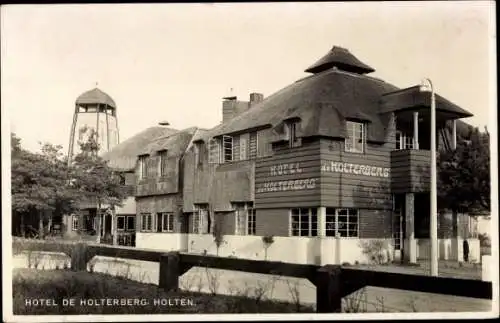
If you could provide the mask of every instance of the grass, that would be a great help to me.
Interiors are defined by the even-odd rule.
[[[280,313],[313,312],[313,308],[305,305],[298,307],[294,304],[257,297],[221,295],[213,295],[188,291],[167,292],[152,284],[145,284],[118,277],[100,273],[78,272],[62,270],[13,269],[13,310],[15,315],[106,314],[136,314],[203,313]],[[141,304],[133,306],[116,304],[109,306],[100,306],[80,305],[80,299],[104,299],[126,299],[143,300]],[[49,306],[26,306],[26,300],[49,299],[57,305]],[[170,300],[171,303],[177,301],[184,300],[186,306],[176,305],[172,306],[158,304],[154,304],[155,300]],[[75,306],[63,306],[65,300],[75,299]],[[241,295],[248,294],[243,291]]]

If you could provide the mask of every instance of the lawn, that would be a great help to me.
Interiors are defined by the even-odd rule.
[[[192,295],[196,305],[184,308],[153,306],[138,306],[132,307],[133,312],[120,309],[110,311],[123,314],[144,313],[260,313],[313,312],[316,301],[316,289],[309,280],[287,277],[194,267],[180,278],[180,287],[184,292],[174,295]],[[99,291],[99,295],[110,297],[127,297],[155,299],[157,293],[169,295],[157,287],[159,272],[159,263],[101,257],[95,257],[89,264],[88,269],[95,273],[75,273],[62,270],[54,270],[54,268],[65,268],[64,263],[70,264],[66,256],[53,254],[42,257],[33,253],[30,257],[41,271],[21,269],[28,266],[27,256],[17,255],[13,262],[15,269],[15,290],[22,294],[18,297],[21,301],[17,307],[22,306],[22,301],[27,297],[37,297],[38,283],[44,284],[42,290],[50,290],[50,297],[79,297],[88,286],[109,286],[109,290]],[[453,312],[457,311],[470,312],[490,311],[492,301],[453,296],[372,287],[368,287],[343,299],[343,312]],[[475,279],[480,279],[481,267],[477,264],[449,262],[440,262],[439,271],[440,276]],[[411,274],[429,274],[428,262],[421,262],[419,266],[405,266],[396,264],[377,266],[353,266],[361,269],[378,270]],[[77,312],[80,313],[109,313],[110,309],[93,308],[93,312]],[[20,313],[33,313],[36,309],[23,307]],[[68,296],[73,288],[80,293],[76,296]],[[63,313],[75,313],[72,309],[62,308]],[[84,286],[80,292],[76,286]],[[50,313],[61,313],[59,309]],[[297,304],[302,304],[299,311]],[[115,289],[120,285],[120,290]]]
[[[13,269],[13,303],[15,315],[64,314],[156,314],[179,313],[284,313],[313,312],[313,307],[253,297],[243,296],[213,295],[187,291],[167,292],[152,284],[145,284],[123,278],[100,273],[74,272],[62,270]],[[44,305],[34,305],[38,303],[44,302]],[[80,303],[84,299],[88,304]]]

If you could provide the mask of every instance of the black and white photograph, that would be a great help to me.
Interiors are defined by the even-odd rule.
[[[2,227],[3,321],[8,322],[299,320],[498,318],[498,191],[496,21],[494,1],[369,1],[363,2],[135,3],[95,4],[10,4],[1,6]]]

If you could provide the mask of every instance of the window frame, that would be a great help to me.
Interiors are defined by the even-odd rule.
[[[72,214],[72,223],[71,225],[72,231],[78,231],[80,227],[80,216],[76,214]],[[76,222],[76,227],[75,225]]]
[[[233,136],[223,135],[222,138],[222,143],[221,147],[222,151],[222,157],[223,163],[227,163],[235,161],[234,160],[234,154],[233,156],[234,150],[234,140]]]
[[[318,227],[318,215],[317,208],[304,207],[302,208],[291,208],[289,211],[289,236],[296,237],[307,237],[305,238],[317,237],[319,232]],[[297,229],[298,234],[294,234],[295,229],[294,228],[294,223],[298,223],[298,227]],[[306,230],[308,231],[308,235],[302,235],[302,231]],[[307,222],[303,222],[301,218],[307,216]],[[302,228],[302,223],[307,223],[307,228]],[[307,214],[303,214],[302,210],[307,210]],[[294,210],[298,210],[298,214],[294,214]],[[299,217],[297,221],[294,220],[295,217]]]
[[[148,165],[149,155],[147,154],[143,154],[145,155],[141,155],[138,157],[139,167],[139,180],[143,180],[148,178]]]
[[[159,177],[165,177],[167,173],[168,164],[167,163],[167,158],[168,150],[166,149],[162,149],[157,152],[159,158],[158,165],[158,171]]]
[[[246,221],[246,235],[253,236],[257,235],[256,234],[256,209],[252,207],[247,208]]]
[[[351,238],[359,238],[359,209],[353,208],[334,208],[326,207],[325,236],[330,237]],[[355,224],[356,230],[354,235],[350,234],[355,231],[350,229],[350,224]],[[334,230],[330,229],[326,227],[329,224],[333,224]],[[341,222],[338,218],[343,218],[347,218],[345,222]],[[353,218],[357,219],[354,222],[349,220]],[[331,221],[332,217],[334,218],[334,221]],[[345,232],[345,235],[344,235],[340,232]],[[340,214],[345,212],[347,214]],[[333,230],[333,234],[331,234]]]
[[[175,220],[174,213],[170,212],[158,212],[157,215],[157,232],[168,233],[174,233],[175,231]],[[165,224],[167,224],[166,228],[165,229]],[[158,229],[158,225],[160,229],[159,231]]]
[[[208,205],[195,205],[195,210],[193,213],[192,225],[194,234],[210,234],[211,228],[210,210]],[[205,226],[205,222],[207,223],[206,227],[208,227],[204,231]]]
[[[140,213],[141,227],[141,232],[153,232],[154,225],[153,222],[153,214],[149,212],[143,212],[145,213]],[[145,222],[143,218],[147,217],[150,219],[149,223]],[[150,226],[149,228],[145,227],[144,223],[149,224],[150,224]]]
[[[136,222],[136,216],[134,215],[130,215],[126,216],[126,223],[125,230],[128,231],[136,231],[137,227]],[[129,225],[129,219],[133,219],[133,225],[131,228]]]
[[[365,153],[366,137],[366,123],[357,121],[347,120],[345,125],[346,129],[346,137],[344,143],[345,149],[344,147],[345,152],[362,154]],[[358,141],[361,140],[361,150],[356,149],[356,141]],[[361,135],[358,134],[357,126],[361,126]],[[357,138],[357,134],[359,137],[361,138]]]
[[[116,216],[116,230],[119,231],[126,231],[126,225],[127,227],[126,220],[126,216],[121,215],[117,215],[119,216]],[[123,219],[123,228],[119,228],[119,220],[120,218]]]
[[[243,236],[248,235],[256,235],[256,210],[253,206],[253,202],[240,202],[236,203],[231,203],[234,210],[235,222],[235,235],[239,235]]]

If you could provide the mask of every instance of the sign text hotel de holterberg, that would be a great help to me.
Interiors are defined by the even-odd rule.
[[[390,169],[382,167],[349,163],[329,161],[323,161],[321,167],[321,173],[341,173],[377,177],[389,177]],[[287,191],[298,190],[313,189],[317,187],[318,178],[306,178],[304,179],[269,181],[264,182],[257,188],[256,193]],[[303,172],[300,163],[284,163],[275,165],[269,167],[269,175],[272,177],[299,174]]]

